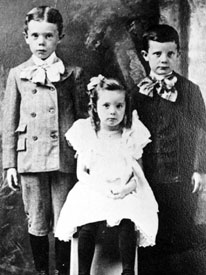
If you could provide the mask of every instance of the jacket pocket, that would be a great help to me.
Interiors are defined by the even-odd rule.
[[[17,151],[25,151],[26,149],[26,134],[25,136],[26,132],[27,126],[26,124],[20,124],[16,130],[15,132],[18,133],[17,149]]]
[[[19,124],[19,125],[15,131],[15,132],[20,133],[26,133],[27,125],[25,124]]]

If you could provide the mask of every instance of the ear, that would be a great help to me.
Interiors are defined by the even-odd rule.
[[[145,61],[148,61],[148,52],[144,50],[142,50],[141,53]]]
[[[28,41],[28,34],[25,32],[23,32],[23,35],[25,40],[27,44],[29,44]]]
[[[59,39],[58,44],[61,43],[61,42],[65,35],[63,32],[60,36],[59,34]]]
[[[181,53],[180,49],[177,53],[177,57],[179,58],[181,54]]]

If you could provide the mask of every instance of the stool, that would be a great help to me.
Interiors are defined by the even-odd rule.
[[[95,247],[95,251],[91,268],[91,275],[120,275],[122,271],[122,265],[120,260],[118,244],[118,235],[114,227],[110,227],[112,228],[101,229],[98,234],[96,243]],[[78,275],[78,237],[73,237],[71,243],[71,252],[70,275]],[[135,275],[139,274],[138,273],[138,247],[136,251],[135,264]]]

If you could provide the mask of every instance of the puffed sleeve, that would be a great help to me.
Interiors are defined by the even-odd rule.
[[[129,135],[127,139],[127,144],[128,148],[132,155],[132,157],[136,159],[137,160],[141,158],[143,153],[143,149],[147,144],[151,142],[150,136],[151,138],[151,136],[149,131],[139,119],[138,115],[136,110],[134,110],[132,116],[132,123],[131,132]]]
[[[71,128],[67,131],[65,135],[66,139],[76,152],[77,155],[84,153],[91,147],[92,139],[94,135],[94,131],[92,127],[90,118],[86,118],[88,119],[80,119],[74,122],[74,123]]]

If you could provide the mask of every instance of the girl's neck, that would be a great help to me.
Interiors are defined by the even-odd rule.
[[[119,127],[115,128],[110,128],[112,129],[104,128],[100,128],[100,130],[98,132],[98,137],[104,137],[113,138],[117,138],[121,136],[122,132],[122,127]]]

